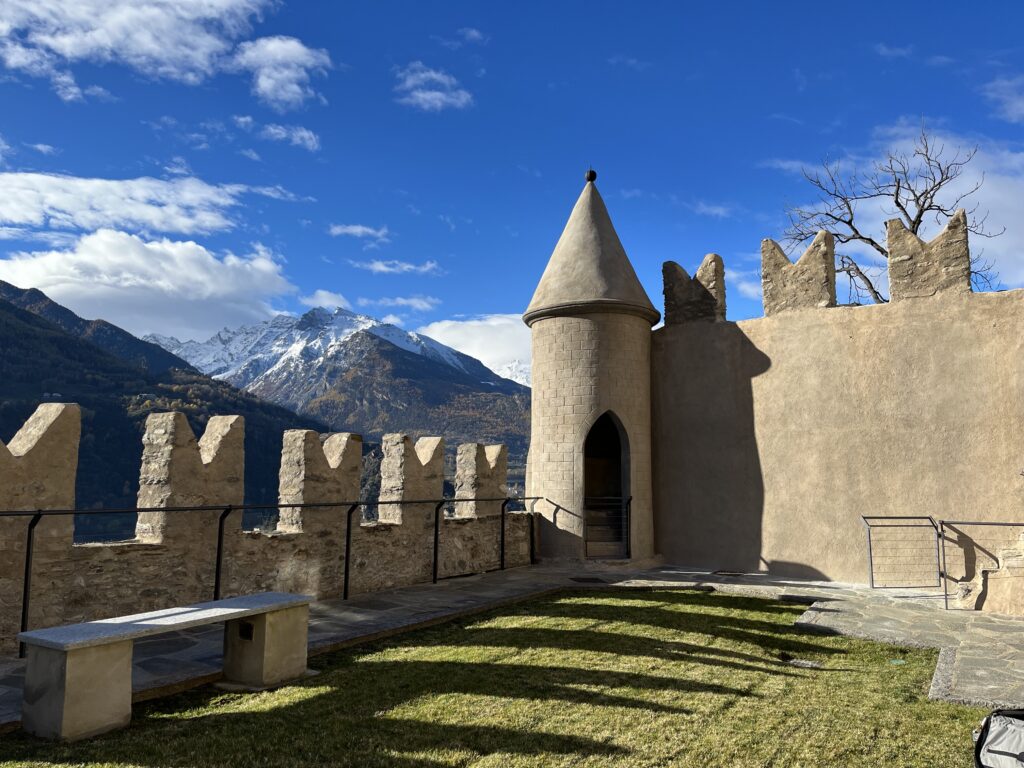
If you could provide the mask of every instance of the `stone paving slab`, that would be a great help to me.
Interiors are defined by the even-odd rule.
[[[1024,706],[1024,620],[953,610],[943,611],[941,593],[924,590],[874,590],[860,586],[779,578],[763,574],[716,574],[665,566],[645,569],[592,564],[570,566],[537,566],[518,568],[357,596],[348,601],[334,599],[311,604],[309,646],[312,655],[481,612],[562,589],[621,587],[639,589],[678,588],[703,590],[801,603],[809,606],[795,624],[806,631],[835,633],[905,646],[941,649],[930,693],[931,698],[990,707]],[[133,698],[137,701],[215,681],[221,676],[222,626],[210,625],[184,631],[171,632],[136,642],[133,664]],[[14,727],[20,719],[23,661],[0,658],[0,726]]]

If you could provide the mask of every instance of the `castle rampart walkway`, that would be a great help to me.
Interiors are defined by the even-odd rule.
[[[991,707],[1024,705],[1024,621],[971,611],[943,611],[940,591],[878,590],[833,583],[781,579],[764,575],[724,575],[667,567],[646,570],[595,566],[583,569],[577,565],[524,567],[357,596],[350,600],[325,600],[312,605],[309,638],[311,655],[484,611],[564,588],[692,588],[805,603],[809,606],[796,625],[812,632],[831,632],[907,646],[940,648],[940,656],[930,693],[932,698]],[[156,697],[219,679],[223,632],[218,625],[192,631],[168,634],[137,643],[132,682],[136,700]],[[20,715],[23,661],[11,659],[0,662],[0,727],[16,725]]]

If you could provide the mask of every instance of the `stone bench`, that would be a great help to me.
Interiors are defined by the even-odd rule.
[[[23,632],[17,638],[26,645],[27,657],[22,718],[23,729],[35,735],[53,739],[81,739],[128,725],[131,718],[133,641],[141,638],[224,621],[224,677],[227,682],[249,689],[260,689],[303,676],[306,672],[308,620],[310,596],[268,592],[103,620]]]

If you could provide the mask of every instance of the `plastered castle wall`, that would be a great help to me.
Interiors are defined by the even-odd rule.
[[[694,322],[678,314],[653,333],[652,368],[655,523],[658,550],[669,562],[713,569],[755,571],[868,583],[868,559],[861,515],[925,515],[948,520],[1024,521],[1024,349],[1024,291],[971,294],[966,231],[960,214],[929,244],[890,224],[890,304],[835,308],[832,239],[821,235],[795,265],[771,241],[765,242],[763,263],[766,317],[738,322]],[[881,569],[891,581],[934,578],[934,535],[916,530],[881,533]],[[950,533],[948,570],[955,590],[975,579],[997,543],[980,537],[1017,539],[1021,529],[974,529]]]
[[[245,422],[238,416],[213,417],[198,441],[182,413],[151,414],[144,432],[139,507],[215,507],[204,511],[156,511],[139,514],[135,539],[125,542],[73,545],[73,517],[44,517],[36,530],[29,627],[42,627],[192,603],[213,598],[218,521],[224,509],[242,503]],[[226,515],[221,597],[271,590],[299,592],[321,597],[341,596],[344,586],[346,514],[352,500],[358,500],[362,442],[358,435],[333,434],[324,438],[308,430],[290,430],[283,436],[279,502],[285,504],[344,502],[334,506],[282,508],[276,531],[243,532],[240,509]],[[402,503],[380,506],[381,518],[374,522],[363,521],[360,509],[353,516],[349,591],[354,594],[421,582],[431,579],[434,505],[412,501],[442,498],[443,439],[386,435],[383,442],[381,498]],[[78,405],[43,404],[6,447],[0,442],[0,509],[73,509],[80,423]],[[441,520],[439,577],[490,570],[499,566],[500,502],[456,504],[459,516]],[[0,519],[0,652],[13,652],[21,614],[25,535],[30,517]],[[455,478],[462,497],[503,497],[507,494],[505,447],[468,444],[459,447]],[[511,567],[530,563],[529,516],[509,511],[506,518],[506,566]]]

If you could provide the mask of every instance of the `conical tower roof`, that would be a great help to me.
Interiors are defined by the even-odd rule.
[[[590,170],[587,175],[587,182],[553,251],[543,275],[523,318],[528,325],[544,317],[577,313],[583,311],[603,311],[635,314],[645,318],[653,325],[660,316],[641,285],[614,228],[605,205],[594,183],[597,174]]]

